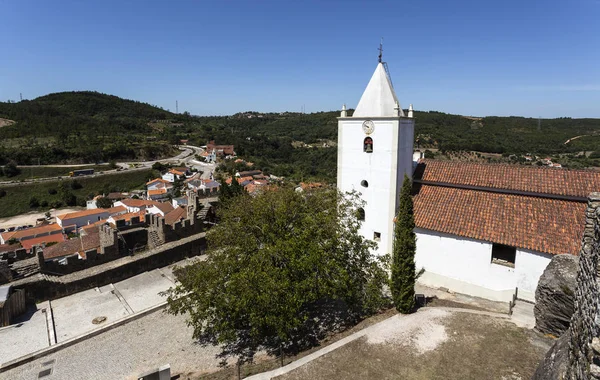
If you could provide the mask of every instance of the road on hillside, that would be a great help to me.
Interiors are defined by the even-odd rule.
[[[207,164],[196,160],[195,156],[202,153],[204,149],[194,146],[187,145],[178,147],[182,152],[176,156],[165,159],[149,161],[141,161],[119,162],[117,164],[118,168],[116,169],[99,172],[86,176],[80,176],[83,178],[88,178],[93,176],[110,175],[118,174],[123,171],[127,171],[146,170],[151,168],[155,163],[159,162],[167,164],[191,166],[203,172],[202,178],[210,178],[210,174],[215,170],[215,164]],[[70,177],[59,176],[34,179],[26,179],[22,181],[0,181],[0,186],[17,186],[26,185],[34,182],[55,181]],[[74,165],[39,165],[19,166],[22,167],[81,167],[90,166],[90,164],[76,164]]]

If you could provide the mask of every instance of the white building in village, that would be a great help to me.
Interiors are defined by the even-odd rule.
[[[450,161],[422,160],[413,164],[414,119],[411,104],[407,116],[402,110],[384,66],[380,61],[352,116],[348,116],[344,105],[338,123],[338,188],[343,191],[358,190],[366,204],[359,214],[365,217],[361,231],[364,237],[379,242],[375,254],[391,254],[395,212],[404,174],[413,176],[413,198],[417,241],[416,266],[426,270],[418,281],[433,287],[444,287],[454,291],[500,301],[509,301],[518,288],[518,298],[533,301],[539,277],[555,254],[577,254],[581,243],[585,220],[586,196],[591,192],[600,190],[600,173],[596,172],[498,164],[484,164]]]

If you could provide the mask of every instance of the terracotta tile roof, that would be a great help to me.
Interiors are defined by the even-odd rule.
[[[106,209],[110,216],[121,213],[125,213],[127,210],[128,209],[124,206],[117,206],[115,207],[114,207]]]
[[[84,231],[87,234],[95,233],[98,232],[98,228],[99,226],[107,223],[107,220],[102,220],[98,221],[88,225],[86,225],[80,228],[80,231]]]
[[[125,194],[118,192],[112,192],[108,194],[107,197],[108,198],[112,200],[119,200],[123,199],[127,197],[127,194]]]
[[[518,195],[512,195],[447,187],[422,185],[414,198],[415,225],[420,228],[537,251],[553,254],[577,254],[579,250],[585,222],[586,203]]]
[[[583,170],[570,170],[518,165],[498,164],[485,164],[455,161],[422,160],[415,172],[419,177],[422,171],[422,180],[426,181],[439,182],[522,191],[552,194],[566,196],[586,197],[591,192],[600,190],[600,172]]]
[[[166,214],[174,210],[174,209],[173,205],[169,202],[156,202],[154,206],[155,206],[161,211],[165,214]]]
[[[184,207],[177,207],[172,211],[165,215],[165,224],[172,225],[182,219],[186,219],[187,217],[187,209]]]
[[[100,245],[99,233],[94,233],[92,234],[86,235],[79,238],[73,239],[45,248],[43,252],[43,255],[46,260],[58,258],[78,253],[84,257],[85,257],[85,251],[96,248],[99,249]]]
[[[144,207],[148,206],[151,207],[156,202],[152,201],[145,200],[139,199],[126,199],[119,201],[123,204],[128,207]]]
[[[63,242],[66,240],[65,236],[62,234],[55,234],[39,237],[32,239],[23,240],[21,243],[22,247],[29,251],[31,250],[33,246],[40,246],[44,243],[49,243],[54,242],[58,243]]]
[[[132,218],[136,217],[140,217],[140,221],[144,221],[144,217],[146,213],[146,210],[143,210],[139,212],[129,213],[114,216],[110,219],[114,220],[112,221],[125,220],[126,222],[130,222]]]
[[[185,174],[185,173],[179,170],[174,169],[170,169],[169,172],[170,173],[180,176],[184,176]]]
[[[156,182],[160,182],[164,184],[170,184],[170,182],[161,178],[156,178],[154,179],[149,181],[145,184],[148,185]]]
[[[2,238],[6,241],[10,240],[12,238],[19,240],[29,237],[34,237],[41,234],[50,234],[54,232],[62,231],[62,227],[55,223],[51,224],[30,228],[18,231],[5,232],[1,234]]]
[[[96,215],[104,213],[107,213],[107,211],[108,210],[99,208],[100,209],[92,209],[75,212],[59,215],[55,217],[58,219],[64,220],[66,219],[70,219],[87,216]]]
[[[167,189],[165,188],[161,188],[159,189],[154,189],[148,190],[148,194],[149,196],[165,194],[167,193]]]
[[[21,244],[0,244],[0,253],[8,252],[12,252],[16,250],[21,248]]]

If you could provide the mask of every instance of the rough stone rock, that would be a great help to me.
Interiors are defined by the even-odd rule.
[[[576,279],[579,263],[579,257],[567,254],[563,254],[554,256],[541,276],[539,280],[535,295],[536,301],[534,309],[534,313],[536,321],[536,329],[544,333],[551,334],[557,337],[562,335],[569,327],[571,317],[574,311],[574,298],[576,286]]]
[[[570,330],[568,330],[558,339],[557,339],[538,366],[531,380],[561,380],[564,378],[567,368],[569,352],[569,340]]]

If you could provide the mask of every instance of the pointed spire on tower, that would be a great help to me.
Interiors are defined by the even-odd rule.
[[[414,117],[413,114],[413,105],[411,104],[409,105],[408,116],[409,118],[413,118]]]
[[[346,106],[344,103],[341,111],[340,117],[347,117],[347,113]]]
[[[383,63],[379,63],[363,94],[352,117],[396,117],[395,106],[399,103],[392,85],[384,67]],[[405,116],[400,106],[399,116]]]
[[[400,105],[398,101],[397,100],[394,108],[395,117],[396,116],[401,116],[401,109]]]

